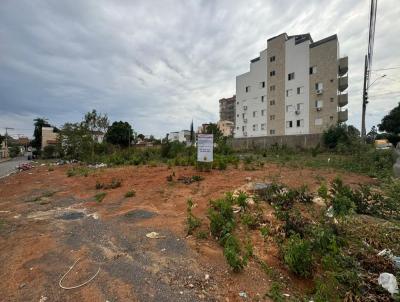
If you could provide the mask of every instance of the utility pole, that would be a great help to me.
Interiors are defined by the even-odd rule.
[[[362,103],[362,118],[361,133],[361,137],[364,138],[366,137],[366,129],[365,120],[366,110],[366,106],[368,102],[367,99],[368,99],[367,90],[367,68],[368,62],[367,55],[365,55],[365,59],[364,76],[363,88]]]
[[[5,127],[6,132],[5,135],[5,141],[6,157],[10,156],[9,155],[8,148],[8,130],[12,130],[15,128]]]
[[[361,136],[365,141],[366,135],[366,120],[365,122],[366,114],[366,107],[368,103],[367,98],[368,100],[368,89],[372,84],[370,86],[370,78],[372,63],[374,42],[375,32],[376,17],[377,7],[377,0],[371,0],[370,13],[369,27],[368,46],[367,55],[365,55],[364,78],[363,92],[362,99],[362,117],[361,132]]]

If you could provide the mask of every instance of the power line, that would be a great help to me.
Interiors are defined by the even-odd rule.
[[[399,67],[392,67],[388,68],[376,69],[370,71],[374,72],[379,71],[389,70],[400,69],[400,65]]]

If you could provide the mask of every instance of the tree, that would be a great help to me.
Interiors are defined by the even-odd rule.
[[[205,133],[206,134],[213,134],[214,140],[214,142],[218,143],[223,138],[223,134],[218,127],[216,123],[210,123],[206,126]]]
[[[63,157],[70,159],[87,160],[89,156],[93,142],[92,136],[87,127],[83,126],[82,123],[65,123],[59,133],[57,149],[58,153]]]
[[[34,120],[34,127],[35,125],[34,131],[34,135],[33,133],[34,138],[32,141],[31,145],[38,150],[41,150],[42,144],[42,127],[49,127],[51,126],[46,118],[37,118],[35,119]]]
[[[194,145],[195,139],[194,130],[193,123],[193,119],[190,126],[190,142],[193,146]]]
[[[91,138],[91,142],[92,158],[93,160],[94,154],[94,149],[95,143],[94,136],[100,132],[104,134],[109,126],[109,122],[108,118],[106,114],[103,115],[99,113],[94,109],[92,111],[85,114],[83,122],[80,124],[84,127],[89,131]]]
[[[378,134],[377,127],[375,126],[374,125],[368,133],[367,132],[366,139],[367,143],[373,143],[375,140]]]
[[[339,125],[332,126],[328,129],[324,131],[323,136],[323,141],[325,146],[332,149],[336,148],[339,144],[343,145],[348,146],[357,141],[360,136],[360,131],[352,125],[341,124],[337,124]]]
[[[145,138],[146,137],[142,134],[138,134],[137,136],[139,139],[143,141]]]
[[[399,102],[397,107],[393,108],[389,113],[389,114],[384,117],[381,122],[382,123],[378,125],[380,131],[383,131],[397,135],[399,135],[400,133],[400,102]]]
[[[133,131],[131,126],[128,122],[124,122],[120,121],[118,122],[114,122],[108,129],[106,135],[106,141],[112,144],[122,146],[120,147],[125,147],[129,146],[130,141],[134,140],[133,139]]]
[[[0,146],[5,139],[5,136],[2,136],[0,133]]]

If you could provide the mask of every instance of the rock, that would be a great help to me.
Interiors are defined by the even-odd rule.
[[[246,177],[245,180],[249,182],[253,179],[250,177]]]
[[[40,302],[44,302],[48,300],[49,299],[45,296],[41,296],[40,300],[38,301]]]
[[[243,298],[247,298],[247,293],[245,292],[241,292],[240,291],[239,296]]]
[[[210,275],[209,274],[205,274],[205,280],[209,280],[210,279]]]

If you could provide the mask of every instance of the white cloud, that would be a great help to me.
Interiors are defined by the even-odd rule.
[[[79,121],[85,112],[94,108],[101,112],[107,112],[112,120],[127,120],[140,132],[161,136],[170,131],[189,127],[192,117],[197,124],[218,119],[218,99],[235,93],[235,76],[248,70],[250,60],[266,47],[266,39],[282,32],[293,34],[310,32],[315,40],[338,33],[342,54],[349,55],[349,123],[359,126],[360,122],[363,57],[367,48],[369,1],[250,1],[107,1],[103,0],[79,1],[18,1],[4,0],[0,8],[0,128],[11,123],[31,135],[32,118],[43,115],[56,125],[69,121]],[[400,57],[396,54],[400,48],[399,29],[400,9],[395,0],[379,1],[375,46],[374,69],[400,66]],[[379,81],[370,90],[371,99],[368,108],[368,127],[378,123],[385,113],[397,104],[400,92],[399,69],[384,71],[388,77]]]

